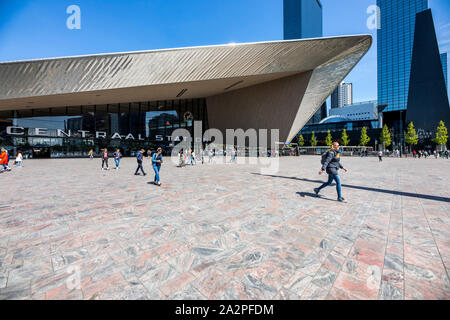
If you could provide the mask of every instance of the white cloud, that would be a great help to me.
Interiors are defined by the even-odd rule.
[[[439,30],[441,30],[445,29],[450,28],[450,23],[446,23],[448,24],[445,24],[439,27]]]
[[[450,39],[445,39],[447,40],[442,40],[439,42],[439,46],[444,46],[450,44]]]

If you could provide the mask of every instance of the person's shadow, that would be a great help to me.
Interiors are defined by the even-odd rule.
[[[333,201],[338,201],[336,200],[335,200],[323,197],[324,196],[316,195],[315,193],[305,192],[296,192],[296,194],[297,194],[303,198],[307,197],[316,198],[324,200]]]

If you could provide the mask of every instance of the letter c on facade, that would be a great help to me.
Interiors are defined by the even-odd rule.
[[[6,131],[8,135],[24,135],[24,131],[23,133],[24,128],[22,127],[14,127],[10,126],[6,128]],[[22,130],[22,132],[18,132],[14,131],[13,133],[13,130]]]

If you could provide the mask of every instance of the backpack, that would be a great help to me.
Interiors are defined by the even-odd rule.
[[[329,151],[326,151],[326,152],[322,154],[321,159],[321,163],[322,165],[326,163],[325,162],[327,158]]]

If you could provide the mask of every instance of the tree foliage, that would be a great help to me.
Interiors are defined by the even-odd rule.
[[[448,132],[444,122],[441,120],[436,130],[436,136],[434,140],[436,144],[440,145],[444,145],[447,143],[448,137]]]
[[[299,134],[298,138],[298,142],[299,146],[303,147],[305,145],[305,141],[303,135],[301,134]]]
[[[312,131],[312,135],[310,141],[311,146],[317,146],[317,139],[316,139],[314,131]]]
[[[385,124],[382,130],[380,137],[380,142],[385,144],[383,145],[386,147],[387,147],[391,145],[392,141],[391,134],[386,124]]]
[[[360,144],[361,146],[365,146],[370,142],[370,138],[367,134],[367,127],[363,127],[361,131]]]
[[[417,145],[418,143],[418,136],[416,133],[413,122],[412,121],[408,124],[407,131],[407,132],[405,136],[405,143],[411,146]]]
[[[331,145],[333,142],[330,130],[329,129],[327,135],[326,140],[326,144],[327,146],[331,146]]]
[[[346,129],[344,129],[342,133],[341,140],[341,144],[344,146],[348,146],[350,142],[350,140],[347,133]]]

